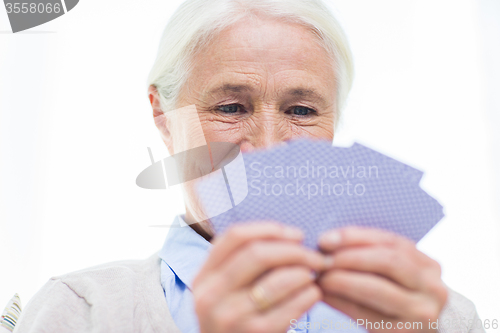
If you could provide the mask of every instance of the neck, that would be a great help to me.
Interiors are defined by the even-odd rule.
[[[209,242],[213,239],[213,232],[210,227],[210,223],[209,220],[205,220],[200,222],[197,222],[189,211],[187,209],[184,219],[187,224],[197,233]]]

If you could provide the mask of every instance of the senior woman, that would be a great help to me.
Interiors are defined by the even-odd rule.
[[[400,236],[381,230],[349,227],[325,233],[319,240],[321,252],[308,249],[301,245],[302,231],[271,221],[257,221],[231,228],[225,234],[214,236],[209,219],[204,219],[190,181],[185,183],[186,214],[175,218],[176,227],[171,228],[162,250],[145,260],[109,263],[53,278],[33,297],[21,317],[15,331],[122,332],[316,332],[322,330],[335,330],[363,332],[436,332],[439,324],[439,332],[484,332],[477,324],[478,317],[472,303],[443,284],[439,264],[416,249],[415,244]],[[149,78],[149,96],[156,124],[171,155],[208,142],[228,142],[239,146],[243,152],[268,147],[299,136],[332,141],[336,124],[350,88],[353,74],[351,55],[345,36],[333,16],[320,0],[187,0],[175,13],[165,29],[158,55]]]

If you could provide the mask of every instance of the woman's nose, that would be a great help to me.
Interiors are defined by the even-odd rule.
[[[244,137],[240,146],[241,152],[248,152],[256,150],[268,148],[272,146],[284,144],[291,138],[291,134],[286,130],[286,126],[277,119],[270,118],[272,119],[261,120],[260,122],[256,121],[252,126],[254,127]]]

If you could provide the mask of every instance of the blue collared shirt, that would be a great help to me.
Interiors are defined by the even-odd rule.
[[[162,260],[161,265],[161,282],[168,307],[176,324],[183,333],[199,333],[199,326],[195,312],[193,297],[191,290],[193,280],[205,261],[211,248],[211,244],[198,234],[184,222],[183,217],[179,215],[175,218],[174,223],[170,229],[159,255]],[[368,332],[362,327],[357,325],[356,321],[329,306],[322,302],[318,302],[306,313],[300,318],[291,322],[289,332],[305,333],[330,332],[339,331],[346,332]]]

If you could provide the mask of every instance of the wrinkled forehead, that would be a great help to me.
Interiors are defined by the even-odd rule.
[[[212,62],[233,61],[252,61],[259,60],[271,62],[274,68],[279,68],[280,62],[291,60],[303,65],[312,64],[311,57],[316,53],[333,63],[333,58],[325,48],[318,35],[311,27],[280,18],[261,16],[248,16],[220,31],[214,31],[203,41],[199,42],[193,57],[198,61],[205,59]]]
[[[196,80],[189,80],[190,85],[194,85],[205,94],[212,94],[215,82],[219,85],[221,80],[225,80],[224,85],[232,84],[234,86],[237,81],[241,88],[260,89],[264,81],[273,81],[275,86],[284,88],[288,84],[287,89],[298,88],[309,92],[313,90],[326,99],[334,98],[335,92],[334,67],[332,58],[322,45],[319,38],[310,28],[303,25],[274,18],[262,17],[248,17],[217,33],[211,40],[196,52],[192,61],[192,67],[190,73]]]

